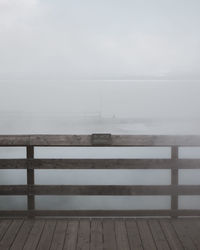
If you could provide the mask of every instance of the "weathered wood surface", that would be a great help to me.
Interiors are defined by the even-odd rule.
[[[19,230],[23,223],[23,220],[13,220],[12,222],[5,233],[0,242],[0,250],[9,250],[19,231]]]
[[[178,169],[176,168],[172,168],[171,173],[171,184],[174,190],[173,194],[172,192],[171,201],[171,209],[174,210],[178,210],[178,182],[179,184],[178,179],[179,174],[178,173]],[[177,146],[173,146],[171,149],[171,157],[173,161],[177,161],[179,157],[179,150]],[[187,189],[186,191],[188,191]]]
[[[200,195],[200,185],[179,185],[178,178],[178,169],[200,169],[200,159],[179,159],[178,155],[180,146],[200,146],[200,136],[191,135],[183,136],[157,135],[101,135],[103,136],[95,135],[5,135],[0,135],[0,146],[25,146],[27,149],[27,159],[0,159],[0,169],[27,169],[27,185],[8,185],[0,186],[0,195],[27,195],[27,211],[1,211],[0,215],[5,216],[14,215],[19,216],[26,215],[30,216],[39,215],[72,215],[87,215],[94,215],[101,214],[106,216],[111,215],[125,215],[129,216],[138,215],[168,215],[175,216],[199,215],[199,210],[180,210],[178,206],[178,195]],[[84,185],[35,185],[34,178],[34,169],[171,169],[171,185],[155,185],[157,186],[149,185],[132,186],[122,185],[94,185],[88,186]],[[167,195],[171,196],[171,210],[139,211],[60,211],[35,211],[35,195]],[[171,155],[171,159],[34,159],[34,146],[98,146],[150,146],[170,147],[172,150]]]
[[[28,169],[26,168],[35,169],[173,169],[200,169],[200,159],[181,159],[177,160],[165,159],[0,159],[0,169]]]
[[[38,146],[92,146],[92,135],[0,135],[0,146],[31,146],[29,145]],[[110,146],[200,146],[200,135],[177,135],[179,136],[171,135],[111,135],[111,142]]]
[[[25,195],[29,194],[30,196],[37,195],[175,195],[173,194],[180,195],[200,195],[200,185],[180,185],[176,187],[172,185],[138,185],[134,186],[128,185],[73,185],[30,185],[29,190],[27,190],[27,185],[0,185],[0,195]],[[176,206],[171,209],[177,209],[177,206]]]
[[[62,220],[57,221],[54,233],[52,238],[52,242],[50,250],[62,250],[63,248],[65,237],[66,232],[68,224],[66,219],[65,221],[64,219]]]
[[[37,247],[39,243],[44,227],[46,221],[42,220],[34,220],[34,223],[27,238],[23,248],[23,250],[35,250]]]
[[[181,250],[189,249],[194,250],[200,249],[199,231],[200,223],[200,219],[104,219],[98,218],[90,219],[86,218],[82,219],[77,218],[72,220],[73,219],[47,219],[43,220],[39,219],[32,220],[28,219],[24,220],[14,219],[16,220],[6,219],[0,220],[0,250],[4,250],[8,249],[15,250],[34,250],[38,249],[47,250],[63,250],[117,250],[154,250],[159,249],[168,250],[172,249]]]
[[[36,185],[32,187],[32,190],[35,195],[170,195],[173,191],[170,186],[147,186],[137,186],[115,185],[106,186],[98,185],[89,185],[91,186],[81,185],[76,186],[70,185],[56,185],[52,186],[48,185]],[[192,185],[191,190],[192,188],[191,192],[196,191],[200,194],[200,190],[199,185],[196,189]],[[186,191],[190,189],[190,187],[185,187]]]
[[[27,167],[27,160],[25,159],[0,159],[0,169],[26,169]]]
[[[37,250],[41,250],[50,249],[52,241],[53,236],[55,231],[56,221],[57,220],[47,220],[45,223],[39,242],[37,246]]]
[[[170,195],[176,192],[180,195],[200,195],[200,185],[179,185],[178,187],[170,186],[171,185],[164,186],[154,185],[156,186],[146,185],[140,186],[112,185],[108,186],[96,185],[85,186],[80,185],[76,186],[70,185],[55,185],[51,186],[45,185],[36,185],[32,187],[32,191],[37,195]]]
[[[200,210],[198,209],[184,209],[174,210],[166,209],[158,210],[160,209],[151,210],[147,210],[143,209],[145,210],[35,210],[31,212],[33,216],[42,217],[48,216],[53,217],[59,216],[76,217],[117,217],[121,216],[126,217],[133,217],[137,216],[144,217],[163,217],[170,216],[174,217],[179,216],[200,216]],[[0,217],[4,217],[3,218],[7,217],[11,218],[12,217],[23,218],[29,214],[30,213],[26,210],[1,210],[0,213]]]
[[[26,146],[30,145],[30,135],[0,135],[0,146]]]
[[[1,186],[0,187],[0,195],[27,195],[27,185],[3,185]]]
[[[72,220],[70,219],[68,222],[68,224],[65,237],[64,245],[63,250],[76,250],[78,238],[79,224],[79,220],[76,219]]]
[[[33,184],[34,186],[35,180],[34,173],[34,169],[28,167],[31,165],[29,161],[28,160],[27,177],[27,196],[28,194],[27,201],[27,206],[29,213],[29,217],[33,216],[31,215],[31,211],[35,209],[35,198],[34,193],[33,195],[31,188]],[[27,155],[27,159],[34,159],[34,147],[32,146],[27,146],[27,152],[26,150]]]
[[[156,245],[157,249],[168,250],[170,250],[170,247],[168,241],[167,241],[160,225],[158,221],[154,220],[150,220],[149,223],[149,224],[151,231],[153,237]]]
[[[174,162],[170,159],[150,159],[146,160],[142,159],[35,159],[31,164],[33,168],[38,169],[166,169],[175,168],[179,166],[180,165],[176,163],[178,162]],[[194,165],[198,166],[199,169],[200,167],[200,160],[196,160],[196,162],[190,161],[190,163],[188,161],[184,163],[187,168]],[[0,168],[1,166],[1,159],[0,161]]]

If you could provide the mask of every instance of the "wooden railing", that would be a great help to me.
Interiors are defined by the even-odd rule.
[[[200,216],[200,210],[189,210],[179,209],[178,200],[178,195],[200,195],[200,185],[179,185],[178,180],[178,169],[200,169],[200,160],[196,159],[179,159],[178,152],[180,147],[188,146],[193,147],[200,146],[200,136],[172,136],[126,135],[94,134],[96,135],[7,135],[0,136],[0,146],[19,146],[26,147],[27,151],[27,159],[0,159],[0,169],[27,169],[27,185],[0,185],[0,195],[27,195],[27,210],[19,211],[0,211],[1,216],[99,216],[170,216],[174,217],[181,216]],[[34,180],[34,169],[171,169],[171,185],[108,185],[91,185],[87,186],[79,185],[35,185]],[[35,210],[35,195],[166,195],[171,196],[171,209],[161,210],[77,210]],[[34,159],[34,146],[38,147],[43,146],[49,147],[50,146],[90,147],[101,146],[115,147],[144,146],[153,147],[155,146],[171,148],[171,159]]]

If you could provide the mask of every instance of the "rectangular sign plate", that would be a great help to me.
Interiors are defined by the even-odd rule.
[[[92,134],[92,145],[97,146],[108,146],[112,144],[111,135],[112,134]]]

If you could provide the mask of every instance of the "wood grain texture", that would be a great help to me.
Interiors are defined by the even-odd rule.
[[[155,249],[157,249],[150,229],[148,225],[147,221],[142,219],[137,221],[140,234],[142,242],[142,243],[144,250]]]
[[[36,220],[35,219],[34,224],[31,230],[24,246],[23,250],[35,250],[37,247],[39,241],[44,227],[45,221],[43,220]]]
[[[34,185],[33,187],[32,185],[32,190],[33,194],[38,195],[170,195],[173,191],[172,187],[170,186],[149,186],[143,185],[145,186],[115,185],[88,185],[90,186],[82,185]],[[182,194],[184,190],[185,191],[195,191],[200,193],[199,186],[190,187],[179,187],[179,192]]]
[[[32,162],[32,167],[35,169],[171,169],[172,167],[176,167],[173,162],[169,159],[147,159],[149,160],[143,159],[34,159]],[[200,169],[200,159],[196,164]],[[191,161],[190,165],[193,165],[193,162]],[[184,165],[189,164],[188,161]],[[0,163],[1,165],[1,161],[0,159]],[[177,167],[179,166],[177,163]]]
[[[1,185],[0,188],[0,195],[27,195],[27,185]]]
[[[104,249],[107,250],[116,250],[117,248],[116,238],[115,229],[114,220],[110,219],[104,219],[103,222],[103,229],[104,245]]]
[[[111,146],[200,146],[200,136],[198,135],[175,136],[165,135],[112,135],[112,141]],[[91,135],[34,135],[30,137],[30,145],[37,145],[44,146],[53,145],[57,146],[61,145],[72,146],[92,146],[92,140]]]
[[[5,220],[0,220],[0,242],[3,237],[6,231],[9,227],[12,222],[12,220],[5,219],[7,220],[3,219]]]
[[[177,161],[173,161],[170,159],[36,159],[32,160],[22,159],[0,159],[0,169],[26,169],[27,167],[31,169],[173,169],[200,169],[200,160],[196,159],[180,159]]]
[[[15,250],[32,250],[43,249],[58,250],[62,249],[67,250],[76,250],[80,249],[89,250],[157,250],[167,250],[171,249],[176,250],[190,249],[195,250],[200,248],[199,232],[200,226],[200,218],[168,219],[130,219],[126,218],[122,219],[113,218],[105,219],[98,218],[92,219],[88,218],[80,219],[81,218],[67,219],[62,219],[47,219],[43,220],[37,219],[33,220],[27,219],[23,220],[0,220],[0,231],[3,227],[3,236],[0,240],[0,249],[4,250],[8,249]]]
[[[19,230],[23,223],[23,220],[13,220],[12,224],[11,224],[6,232],[0,242],[0,250],[6,250],[10,249],[10,248],[16,237]]]
[[[136,221],[133,219],[128,219],[127,221],[126,219],[126,224],[127,232],[129,240],[130,248],[132,250],[143,250],[142,243],[140,236],[140,235]]]
[[[170,250],[170,247],[167,241],[160,225],[158,221],[156,220],[151,220],[147,223],[149,223],[150,229],[156,245],[157,247],[157,249],[164,250]]]
[[[175,230],[171,224],[170,221],[172,220],[160,219],[160,224],[166,239],[167,239],[168,243],[171,248],[171,249],[178,250],[182,250],[183,248],[183,247],[178,237],[177,238],[177,234]]]
[[[88,250],[90,247],[90,220],[86,219],[81,219],[80,222],[79,228],[78,235],[77,250]]]
[[[30,145],[30,135],[0,135],[0,146],[26,146]]]
[[[34,169],[30,169],[31,163],[29,160],[34,158],[34,147],[32,146],[27,146],[27,164],[27,208],[29,213],[29,217],[33,217],[32,212],[35,208],[35,200],[34,193],[33,195],[31,188],[32,190],[32,185],[34,185],[35,181],[34,173]]]
[[[0,159],[0,169],[27,169],[27,160],[25,159]]]
[[[173,186],[174,190],[174,191],[171,196],[171,209],[174,210],[178,210],[178,183],[179,185],[178,178],[179,174],[178,173],[178,169],[176,168],[172,168],[171,171],[171,185]],[[173,162],[178,162],[179,154],[179,150],[177,146],[173,146],[171,149],[171,157]]]
[[[75,220],[70,220],[68,223],[68,225],[66,235],[65,241],[64,245],[63,250],[76,250],[77,244],[78,234],[79,224],[79,220],[75,219],[77,220],[73,219]]]
[[[44,217],[49,216],[53,217],[57,216],[78,217],[119,217],[123,216],[128,217],[138,217],[136,216],[144,217],[151,216],[155,217],[178,216],[200,216],[200,210],[198,209],[194,210],[193,208],[192,210],[188,209],[184,210],[185,209],[179,209],[178,211],[166,210],[162,209],[162,210],[157,209],[159,210],[35,210],[31,212],[35,216],[40,216]],[[11,218],[12,217],[23,218],[27,216],[29,213],[25,210],[11,210],[7,211],[4,210],[0,211],[0,217],[7,217]]]
[[[59,146],[92,146],[92,135],[46,135],[43,134],[39,135],[0,135],[0,146]],[[200,146],[200,135],[176,135],[178,136],[170,135],[112,135],[111,138],[112,141],[111,146]]]
[[[30,231],[31,231],[32,227],[33,227],[34,221],[32,220],[26,220],[23,224],[23,226],[22,226],[17,234],[17,235],[10,249],[11,250],[19,250],[23,249],[24,246]]]
[[[40,238],[37,248],[37,250],[49,250],[49,248],[50,248],[53,236],[56,224],[56,221],[54,220],[50,220],[46,221]]]
[[[92,219],[91,222],[91,235],[90,250],[103,250],[103,235],[102,220],[100,219]]]
[[[52,240],[52,241],[51,245],[50,250],[62,250],[63,248],[65,238],[67,227],[67,220],[61,219],[63,220],[58,220],[56,226]]]
[[[115,229],[116,235],[117,249],[130,250],[129,245],[128,235],[126,230],[125,221],[122,219],[117,219],[119,220],[115,220]]]
[[[90,186],[82,185],[33,185],[31,190],[33,194],[38,195],[168,195],[172,194],[189,195],[200,195],[200,185],[181,185],[177,187],[172,186],[168,185],[141,185],[143,186],[138,185],[134,186],[128,185],[88,185]],[[5,186],[1,191],[2,195],[5,188],[5,194],[12,191],[6,191],[7,189]],[[8,185],[8,190],[10,187]],[[11,187],[13,190],[12,186]]]
[[[172,223],[173,227],[174,227],[177,234],[185,249],[192,250],[193,250],[197,249],[193,241],[187,231],[187,224],[180,220],[173,220]]]

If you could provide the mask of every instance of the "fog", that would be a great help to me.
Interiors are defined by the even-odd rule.
[[[200,134],[199,100],[199,81],[174,81],[170,80],[134,81],[82,81],[68,80],[57,83],[53,81],[1,81],[1,91],[0,96],[1,104],[1,121],[0,126],[1,134],[87,134],[104,132],[116,134]],[[35,184],[41,184],[96,185],[170,185],[170,170],[36,170]],[[77,196],[37,196],[36,201],[36,208],[41,209],[49,208],[60,209],[131,209],[170,209],[170,196],[140,196],[126,197],[120,196],[113,197]],[[171,157],[170,148],[166,147],[162,148],[97,148],[89,149],[80,147],[76,148],[39,148],[35,147],[35,158],[156,158],[167,159]],[[1,185],[12,184],[26,184],[26,170],[1,170],[0,181]],[[1,196],[1,209],[26,209],[26,197]],[[200,176],[200,170],[179,170],[179,184],[199,184]],[[8,147],[0,149],[0,158],[26,158],[25,148],[17,148]],[[195,208],[200,207],[199,196],[179,196],[179,208]],[[199,158],[200,148],[180,148],[179,158]]]
[[[147,133],[160,134],[199,134],[200,130],[200,116],[199,107],[200,81],[190,81],[154,80],[150,81],[144,80],[136,81],[104,81],[100,80],[82,81],[38,81],[1,81],[0,104],[1,121],[0,126],[1,134],[52,133],[91,133],[95,132],[126,133],[139,133],[143,134]]]
[[[128,1],[93,1],[89,0],[85,1],[8,0],[0,0],[0,134],[88,134],[95,133],[130,134],[200,134],[200,45],[199,18],[200,4],[197,0],[185,1]],[[166,170],[70,170],[36,170],[36,184],[95,184],[166,185],[170,184],[170,172]],[[57,209],[123,209],[170,208],[170,196],[146,197],[62,197],[42,197],[36,197],[36,207],[42,209],[51,207]],[[54,149],[36,148],[35,158],[165,158],[170,158],[170,148],[139,148],[104,148],[86,149],[62,148]],[[26,184],[26,172],[22,170],[0,170],[0,185]],[[26,197],[17,197],[0,196],[0,209],[26,209]],[[199,184],[200,170],[179,170],[179,184]],[[25,148],[0,148],[0,158],[25,158]],[[200,200],[198,196],[187,197],[179,196],[179,208],[200,208]],[[199,148],[181,148],[178,155],[183,158],[199,158]]]
[[[84,1],[78,0],[74,1],[70,0],[51,1],[43,0],[0,0],[0,66],[0,78],[5,80],[10,79],[14,80],[29,79],[45,79],[58,81],[62,79],[102,79],[117,80],[144,79],[148,80],[157,79],[196,80],[200,79],[200,56],[199,52],[200,34],[199,30],[200,20],[199,16],[200,4],[198,0],[179,0],[175,1],[154,0],[150,1],[144,0],[118,0]]]

